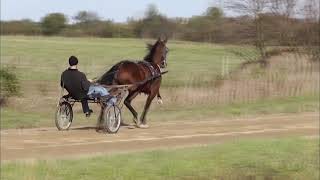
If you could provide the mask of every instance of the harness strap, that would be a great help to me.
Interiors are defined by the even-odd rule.
[[[152,76],[152,77],[160,75],[160,71],[159,73],[150,62],[144,61],[139,61],[138,64],[142,64],[146,66],[150,72]]]

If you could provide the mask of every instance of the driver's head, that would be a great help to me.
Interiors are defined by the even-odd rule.
[[[78,60],[77,57],[74,56],[70,56],[69,59],[69,65],[71,66],[75,66],[78,64]]]

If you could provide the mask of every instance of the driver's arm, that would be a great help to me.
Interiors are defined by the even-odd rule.
[[[87,92],[88,92],[89,88],[91,84],[91,83],[86,77],[84,73],[81,79],[81,85],[83,90]]]

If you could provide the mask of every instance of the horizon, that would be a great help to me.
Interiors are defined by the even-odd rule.
[[[1,0],[1,14],[0,21],[11,21],[28,19],[39,23],[43,17],[51,13],[63,13],[68,18],[69,22],[73,22],[72,17],[76,15],[77,12],[82,11],[88,11],[96,13],[102,20],[110,20],[121,23],[127,22],[128,18],[142,18],[148,5],[153,4],[157,7],[160,13],[170,18],[180,17],[181,18],[188,18],[195,16],[202,15],[210,5],[222,8],[223,0],[204,0],[190,1],[186,2],[182,0],[171,1],[169,0],[164,0],[160,2],[155,0],[138,0],[134,2],[126,0],[121,0],[114,2],[109,2],[96,0],[86,1],[78,1],[74,0],[58,3],[47,0],[32,0],[19,2],[18,0]],[[183,3],[183,8],[176,8],[182,5]],[[74,6],[75,2],[77,6]]]

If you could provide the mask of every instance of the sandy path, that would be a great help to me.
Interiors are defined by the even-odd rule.
[[[194,121],[182,122],[153,123],[149,129],[131,129],[122,126],[118,133],[113,135],[109,134],[96,133],[94,129],[89,127],[80,127],[72,128],[68,131],[59,131],[54,128],[25,129],[19,130],[14,129],[1,131],[1,160],[35,159],[67,158],[105,153],[114,153],[147,150],[165,148],[181,147],[198,145],[219,143],[231,140],[242,138],[306,136],[319,136],[319,113],[302,113],[304,114],[281,115],[272,115],[255,118],[240,119],[234,120],[221,120],[193,122]]]

